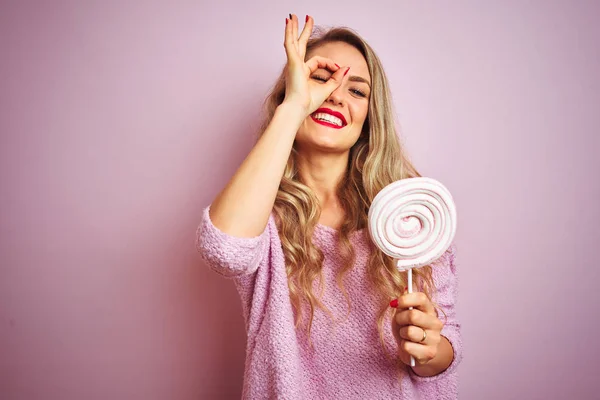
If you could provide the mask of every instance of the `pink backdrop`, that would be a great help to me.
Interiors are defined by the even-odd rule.
[[[191,3],[105,2],[13,1],[0,4],[0,193],[0,398],[7,400],[160,399],[237,398],[241,389],[245,336],[238,297],[232,283],[208,271],[194,250],[194,233],[201,211],[225,183],[250,148],[262,100],[285,60],[282,35],[286,13],[311,14],[319,24],[352,26],[372,44],[386,65],[408,150],[422,173],[443,181],[454,194],[459,212],[458,244],[461,279],[459,313],[464,325],[465,358],[461,368],[461,399],[555,399],[592,397],[600,351],[597,337],[598,272],[595,248],[598,244],[599,201],[600,59],[597,1],[466,2],[302,2]]]

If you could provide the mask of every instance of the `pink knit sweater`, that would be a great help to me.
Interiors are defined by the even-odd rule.
[[[294,329],[294,314],[290,301],[283,253],[275,221],[272,214],[263,233],[256,238],[240,238],[225,234],[213,225],[206,207],[197,234],[197,247],[208,266],[216,272],[234,280],[241,299],[247,334],[246,358],[243,399],[436,399],[457,399],[457,369],[462,353],[460,325],[457,320],[454,306],[457,293],[457,278],[454,243],[433,265],[433,277],[437,290],[434,299],[447,315],[442,333],[452,344],[455,354],[454,360],[448,369],[434,377],[419,377],[410,370],[400,378],[396,364],[387,358],[380,342],[376,322],[379,305],[365,270],[368,254],[368,232],[364,230],[352,233],[351,240],[356,252],[356,261],[345,282],[352,305],[349,314],[346,302],[335,281],[335,273],[341,266],[341,261],[335,249],[338,231],[318,224],[313,235],[313,242],[321,248],[325,256],[323,268],[325,289],[322,301],[332,312],[336,320],[319,310],[315,311],[311,335],[313,347],[309,346],[305,331]],[[397,345],[388,323],[385,332],[386,345],[390,354],[397,354]]]

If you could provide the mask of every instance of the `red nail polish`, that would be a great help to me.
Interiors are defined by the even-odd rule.
[[[286,26],[288,23],[288,18],[286,18]]]
[[[337,63],[334,63],[339,69],[340,67]]]
[[[349,71],[350,68],[348,68],[344,74],[345,77]]]
[[[306,21],[307,23],[309,19],[309,15],[306,15],[305,23]]]
[[[390,303],[390,307],[395,308],[399,307],[398,306],[398,299],[393,299]]]

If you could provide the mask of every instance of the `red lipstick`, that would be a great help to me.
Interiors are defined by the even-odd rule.
[[[344,116],[344,115],[339,112],[326,108],[318,108],[312,115],[311,113],[311,117],[316,123],[336,129],[340,129],[347,125],[347,122]],[[343,125],[339,126],[326,121],[319,120],[315,118],[314,119],[314,115],[320,113],[325,113],[331,115],[340,119]]]

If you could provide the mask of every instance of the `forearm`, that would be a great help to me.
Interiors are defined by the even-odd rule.
[[[427,363],[422,365],[417,365],[411,369],[418,375],[425,377],[436,375],[446,370],[452,362],[454,358],[454,351],[452,346],[446,337],[441,336],[441,340],[438,346],[438,351],[435,357]]]
[[[275,201],[281,179],[294,142],[295,136],[304,118],[299,109],[290,105],[282,104],[276,111],[273,118],[263,134],[226,186],[211,204],[210,217],[214,225],[222,231],[233,236],[242,237],[253,237],[262,233],[267,223]]]

